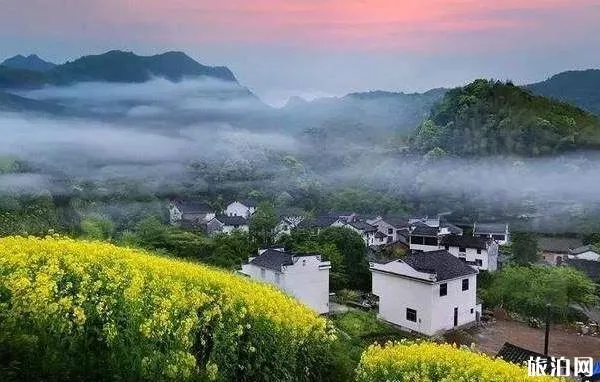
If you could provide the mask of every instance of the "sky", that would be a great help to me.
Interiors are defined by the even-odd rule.
[[[274,0],[0,0],[0,57],[33,53],[57,62],[114,49],[130,50],[140,54],[153,54],[168,50],[182,50],[204,64],[229,66],[239,80],[268,102],[276,105],[294,94],[309,98],[378,89],[397,91],[422,91],[436,87],[461,85],[476,78],[510,79],[520,83],[536,82],[560,71],[600,67],[600,0]]]

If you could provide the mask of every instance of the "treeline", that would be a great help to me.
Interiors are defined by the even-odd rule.
[[[410,141],[410,145],[413,150],[436,157],[445,155],[466,156],[515,155],[531,157],[555,154],[580,148],[600,148],[600,123],[597,117],[574,106],[531,94],[530,92],[508,82],[477,80],[467,86],[450,90],[441,101],[433,107],[429,118],[420,124]]]

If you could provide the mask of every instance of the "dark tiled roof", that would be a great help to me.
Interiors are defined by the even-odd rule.
[[[579,248],[582,244],[582,241],[579,239],[568,238],[552,237],[538,237],[538,248],[546,252],[562,253],[567,254],[571,248]]]
[[[474,234],[505,234],[507,226],[503,223],[476,223],[474,229]]]
[[[598,253],[598,251],[595,247],[594,245],[588,245],[584,246],[569,250],[570,254],[575,255],[579,255],[584,253],[590,251]]]
[[[408,220],[400,217],[391,216],[383,217],[383,221],[395,227],[395,228],[399,228],[408,227]]]
[[[411,254],[402,259],[403,261],[414,269],[421,272],[434,273],[437,275],[437,281],[447,280],[479,273],[475,269],[444,250],[440,251],[424,252]]]
[[[598,261],[579,259],[565,259],[567,265],[576,269],[587,275],[589,278],[597,283],[600,283],[600,262]]]
[[[248,224],[247,220],[243,217],[239,216],[232,216],[220,215],[215,218],[224,225],[227,226],[241,226],[246,225]]]
[[[380,239],[384,239],[388,237],[388,236],[378,231],[377,231],[375,235],[376,238]]]
[[[241,200],[240,203],[247,207],[256,207],[257,205],[256,201],[255,201],[251,199],[243,199],[245,200]]]
[[[278,251],[273,249],[268,249],[262,254],[253,259],[250,263],[257,266],[277,271],[281,271],[281,267],[284,266],[293,265],[293,257],[291,253]]]
[[[202,201],[186,200],[179,200],[174,202],[175,204],[183,214],[191,214],[208,213],[213,211],[213,208],[207,203]]]
[[[542,354],[522,348],[507,342],[505,342],[503,346],[497,354],[496,357],[501,358],[505,361],[516,364],[522,366],[526,364],[530,357],[540,357],[543,359],[547,359],[549,365],[549,359]]]
[[[471,248],[480,249],[484,250],[487,249],[487,240],[483,238],[471,236],[448,235],[442,239],[441,245],[447,245],[453,247]]]
[[[421,236],[433,236],[437,237],[439,229],[435,227],[431,227],[425,224],[419,224],[414,227],[410,233],[410,235]]]
[[[299,227],[304,228],[325,228],[330,226],[340,218],[336,216],[332,216],[326,215],[328,216],[320,216],[313,219],[306,219],[302,221],[299,225]]]
[[[450,223],[442,223],[442,227],[447,228],[451,234],[453,234],[462,235],[464,231],[459,227]]]
[[[365,222],[361,221],[356,221],[358,222],[353,222],[348,224],[359,231],[368,232],[375,232],[377,231],[377,227],[371,225]]]

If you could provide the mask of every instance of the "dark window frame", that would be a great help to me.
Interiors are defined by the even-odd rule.
[[[463,279],[462,282],[462,291],[468,291],[470,286],[468,285],[470,284],[469,279]]]
[[[444,284],[440,284],[440,288],[439,295],[440,297],[447,296],[447,288],[448,284],[446,283],[442,283]]]
[[[409,321],[417,323],[417,310],[409,308],[406,308],[406,320]],[[414,319],[412,319],[413,317],[414,315]]]

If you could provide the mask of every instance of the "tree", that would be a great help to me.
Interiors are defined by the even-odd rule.
[[[519,265],[523,265],[532,264],[538,261],[540,257],[538,246],[537,239],[532,233],[517,232],[512,235],[512,243],[511,248],[513,261]]]
[[[336,245],[332,243],[320,243],[313,241],[307,241],[295,247],[295,250],[299,252],[310,253],[316,253],[321,254],[324,261],[330,261],[332,268],[330,274],[330,291],[338,291],[347,287],[348,277],[343,257]]]
[[[236,230],[229,234],[220,234],[212,238],[213,246],[213,251],[211,255],[204,260],[208,263],[220,267],[230,269],[237,269],[241,264],[249,259],[247,258],[258,250],[253,243],[248,233]]]
[[[572,307],[588,307],[598,302],[598,298],[595,294],[596,287],[593,281],[586,277],[583,273],[568,267],[543,267],[539,266],[525,267],[512,266],[501,270],[494,278],[489,289],[483,292],[483,296],[487,303],[505,308],[509,311],[542,319],[545,315],[546,305],[550,304],[551,310],[555,319],[566,320]]]
[[[256,211],[250,219],[249,229],[251,237],[260,245],[268,245],[272,243],[274,234],[274,230],[278,223],[278,219],[273,206],[266,202],[258,204]]]
[[[88,239],[95,240],[110,240],[114,233],[115,227],[113,222],[109,219],[105,217],[99,216],[89,216],[82,219],[81,226],[82,236]]]

